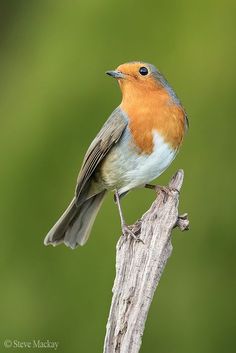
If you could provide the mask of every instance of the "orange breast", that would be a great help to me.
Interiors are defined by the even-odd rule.
[[[178,149],[183,139],[185,128],[185,114],[183,108],[179,105],[173,102],[167,91],[163,88],[151,91],[149,90],[142,90],[142,92],[134,92],[134,87],[132,87],[132,96],[123,96],[121,107],[127,114],[130,120],[129,125],[133,138],[134,142],[140,150],[141,154],[143,152],[149,154],[153,151],[153,131],[156,130],[173,149]]]

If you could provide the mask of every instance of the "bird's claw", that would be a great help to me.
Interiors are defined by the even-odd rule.
[[[157,185],[155,186],[155,190],[157,193],[161,191],[164,195],[163,202],[166,203],[169,197],[173,195],[172,193],[174,192],[178,192],[179,194],[179,190],[178,190],[175,188],[163,186]]]
[[[122,226],[122,232],[123,236],[129,236],[133,239],[138,242],[142,242],[144,244],[143,240],[139,238],[141,237],[140,236],[135,234],[129,227],[128,225],[124,224]]]
[[[164,195],[163,201],[165,204],[168,199],[168,197],[172,195],[172,192],[178,192],[179,194],[179,190],[176,189],[171,187],[164,186],[158,185],[154,185],[146,184],[145,187],[148,188],[155,190],[155,192],[160,193],[158,192],[162,192]]]

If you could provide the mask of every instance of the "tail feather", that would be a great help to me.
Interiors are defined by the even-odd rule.
[[[101,205],[105,195],[106,191],[102,191],[102,192],[84,201],[80,206],[76,206],[76,202],[74,197],[66,210],[57,222],[49,232],[45,238],[44,243],[46,245],[51,244],[55,246],[64,242],[66,246],[70,247],[73,249],[80,245],[84,245],[88,239],[91,229]]]

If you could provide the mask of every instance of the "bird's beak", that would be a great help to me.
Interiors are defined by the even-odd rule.
[[[125,76],[122,72],[114,70],[115,71],[106,71],[106,74],[112,77],[117,79],[121,79],[125,78]]]

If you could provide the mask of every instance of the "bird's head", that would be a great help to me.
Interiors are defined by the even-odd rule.
[[[122,92],[127,88],[145,89],[143,90],[150,89],[155,89],[159,87],[160,83],[158,79],[158,74],[160,75],[159,71],[155,67],[154,65],[142,62],[132,62],[119,65],[116,70],[112,71],[105,72],[112,77],[117,79],[121,88]]]
[[[117,79],[121,89],[123,95],[123,99],[125,98],[129,99],[135,96],[138,97],[142,96],[143,97],[149,93],[154,92],[158,93],[164,92],[172,99],[177,103],[178,99],[170,86],[166,80],[157,69],[154,65],[148,63],[142,62],[130,62],[118,66],[116,70],[112,71],[107,71],[106,73],[116,79]]]

